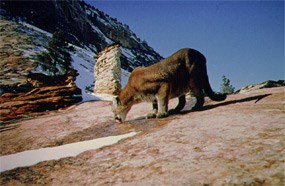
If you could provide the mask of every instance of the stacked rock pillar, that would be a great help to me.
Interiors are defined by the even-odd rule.
[[[109,94],[116,95],[120,92],[121,88],[121,65],[120,58],[121,52],[120,48],[118,44],[114,45],[112,45],[107,47],[97,55],[97,60],[94,69],[95,83],[94,87],[94,91],[95,93],[104,94]]]

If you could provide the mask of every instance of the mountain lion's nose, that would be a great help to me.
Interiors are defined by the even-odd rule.
[[[116,116],[115,119],[116,122],[121,123],[122,123],[122,119],[120,117]]]

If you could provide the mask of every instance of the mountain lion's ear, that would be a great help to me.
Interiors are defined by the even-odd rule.
[[[119,106],[120,105],[120,101],[118,96],[115,96],[113,99],[113,105],[115,106]]]

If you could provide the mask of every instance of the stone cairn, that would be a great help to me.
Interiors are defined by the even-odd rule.
[[[95,83],[94,88],[94,92],[100,94],[107,94],[118,95],[121,89],[121,64],[120,59],[121,51],[118,43],[107,47],[97,55],[97,61],[94,68]]]

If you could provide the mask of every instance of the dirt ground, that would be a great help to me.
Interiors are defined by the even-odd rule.
[[[142,103],[134,106],[128,115],[126,122],[122,124],[114,123],[111,108],[111,103],[102,101],[83,103],[65,110],[54,112],[32,119],[2,125],[0,134],[1,156],[33,149],[56,146],[103,137],[123,134],[133,131],[140,132],[136,136],[122,140],[117,144],[94,150],[86,151],[75,157],[69,157],[56,160],[42,162],[30,167],[18,168],[0,173],[0,185],[136,185],[263,185],[284,185],[285,157],[285,87],[274,88],[257,90],[241,94],[231,95],[223,102],[206,101],[204,110],[191,113],[189,104],[180,114],[163,119],[143,119],[144,115],[151,111],[151,103]],[[175,99],[170,106],[175,107]]]

